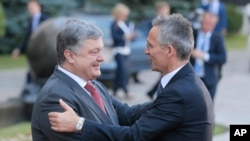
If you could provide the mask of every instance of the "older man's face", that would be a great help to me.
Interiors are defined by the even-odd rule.
[[[73,55],[74,62],[72,65],[74,75],[75,74],[87,81],[90,80],[96,79],[97,77],[101,75],[100,67],[101,63],[102,62],[104,61],[103,52],[103,43],[102,38],[100,38],[96,40],[93,39],[89,39],[85,41],[84,46],[79,49],[77,53]]]

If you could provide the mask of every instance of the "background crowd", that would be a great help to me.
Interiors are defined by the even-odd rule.
[[[198,8],[203,11],[199,13],[199,26],[194,27],[194,31],[195,49],[192,54],[191,62],[197,74],[201,79],[207,87],[210,93],[212,98],[214,98],[216,92],[216,88],[219,81],[223,75],[221,74],[223,65],[226,61],[226,50],[224,40],[225,37],[228,32],[227,15],[225,5],[221,2],[217,0],[205,1],[207,0],[202,0],[196,8]],[[126,4],[117,4],[113,9],[114,22],[111,27],[111,31],[113,40],[114,54],[115,60],[118,65],[113,85],[113,89],[112,94],[117,97],[117,92],[120,87],[125,93],[125,98],[129,100],[129,99],[133,98],[133,94],[129,93],[128,83],[131,83],[128,76],[129,62],[128,58],[130,53],[129,47],[130,41],[131,43],[135,37],[136,39],[136,34],[133,30],[133,24],[126,24],[129,23],[138,23],[133,19],[128,19],[129,13],[134,10],[129,8]],[[32,8],[30,8],[28,3],[27,8],[30,14],[29,25],[27,28],[28,35],[23,37],[24,40],[20,46],[24,49],[23,42],[27,44],[27,40],[31,34],[39,24],[48,18],[53,16],[46,16],[41,11],[39,3],[36,3],[34,7],[36,7],[37,11],[32,13]],[[165,2],[160,2],[155,4],[155,13],[159,13],[148,19],[143,19],[143,21],[147,21],[149,24],[149,30],[150,28],[150,24],[153,18],[159,16],[160,14],[167,15],[174,12],[171,9],[171,5]],[[148,96],[153,99],[157,96],[152,95],[157,92],[158,87],[159,81],[158,81],[155,86],[152,86],[152,90],[149,89]],[[20,51],[19,47],[13,51],[12,55],[15,59]],[[140,72],[133,77],[140,81]],[[28,72],[27,82],[31,82],[29,74]],[[36,1],[29,1],[32,3]],[[127,49],[120,49],[123,48],[129,48]],[[135,22],[128,22],[133,21]]]

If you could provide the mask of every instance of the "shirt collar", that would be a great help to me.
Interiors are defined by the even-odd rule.
[[[37,19],[41,16],[41,12],[37,13],[33,16],[33,19],[37,18]]]
[[[59,70],[67,75],[75,81],[82,87],[84,87],[85,86],[87,82],[78,76],[68,71],[62,67],[58,65],[58,70]]]
[[[174,75],[181,69],[184,65],[171,72],[165,75],[161,78],[161,84],[162,88],[166,88],[165,87],[169,82]]]
[[[208,37],[209,37],[213,34],[212,33],[211,31],[207,32],[206,33],[201,30],[199,32],[199,36],[205,37],[203,36]]]

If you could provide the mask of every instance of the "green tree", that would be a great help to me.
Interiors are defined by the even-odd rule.
[[[0,2],[0,37],[2,37],[4,35],[5,31],[5,18],[2,5]]]
[[[6,31],[4,37],[0,38],[1,44],[0,49],[0,53],[10,53],[13,49],[13,48],[17,47],[23,38],[23,37],[26,32],[26,31],[28,24],[28,19],[29,17],[26,9],[26,5],[28,0],[1,0],[3,6],[6,19],[5,30]],[[37,0],[41,3],[43,10],[43,12],[49,16],[50,17],[52,17],[60,15],[64,15],[71,10],[76,8],[79,6],[78,3],[79,0]]]
[[[231,4],[227,4],[226,7],[227,12],[228,28],[228,32],[230,33],[234,33],[239,31],[242,25],[243,21],[243,16],[241,12],[239,12],[236,6]]]

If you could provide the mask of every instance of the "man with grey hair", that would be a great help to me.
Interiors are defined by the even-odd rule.
[[[213,104],[208,91],[203,83],[195,73],[189,62],[194,43],[192,27],[188,20],[177,14],[174,15],[158,17],[153,21],[153,26],[149,33],[147,40],[147,46],[144,53],[147,54],[152,65],[152,70],[160,72],[162,76],[157,97],[154,101],[153,107],[151,108],[144,114],[131,126],[117,126],[102,124],[84,118],[83,126],[80,131],[82,135],[82,140],[91,141],[101,140],[104,141],[182,141],[212,141],[213,121]],[[71,132],[76,131],[74,126],[81,119],[64,101],[60,100],[60,104],[66,111],[62,113],[54,112],[49,112],[49,117],[52,129],[59,132]]]
[[[48,113],[52,111],[62,112],[63,110],[59,104],[57,99],[61,98],[69,104],[79,116],[96,121],[98,123],[104,123],[112,125],[131,125],[145,111],[150,104],[138,105],[131,107],[121,103],[115,99],[108,93],[107,88],[95,80],[101,74],[100,69],[100,65],[103,60],[103,48],[102,33],[99,28],[91,24],[78,20],[71,19],[66,22],[64,26],[59,32],[57,36],[57,42],[56,46],[57,54],[57,60],[58,64],[55,69],[54,72],[47,81],[41,90],[35,103],[32,115],[32,135],[33,141],[66,141],[75,140],[73,141],[81,140],[81,133],[70,133],[66,134],[52,131],[50,126],[50,122],[48,118]],[[80,120],[76,127],[79,131],[83,120]]]

